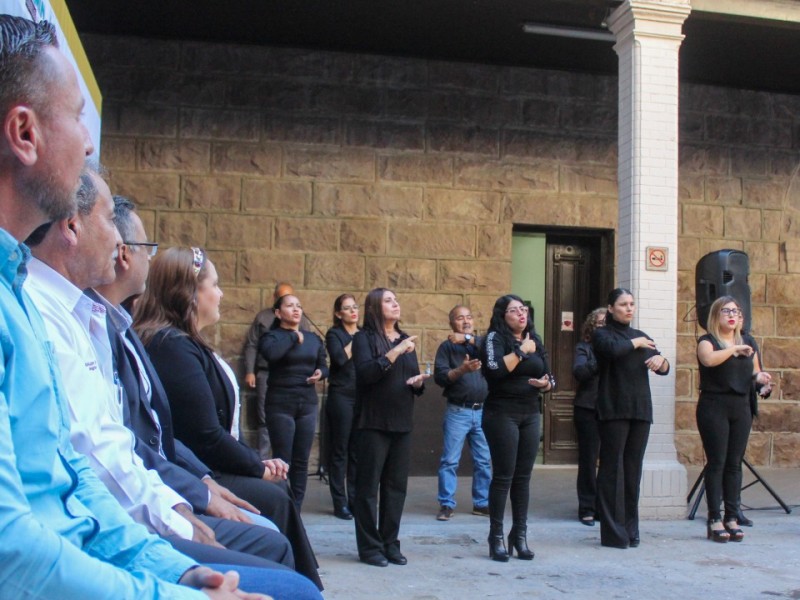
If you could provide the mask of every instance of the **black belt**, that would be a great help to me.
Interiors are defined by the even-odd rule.
[[[472,410],[479,410],[483,408],[483,402],[477,402],[475,403],[467,401],[448,400],[448,403],[464,408],[469,408]]]

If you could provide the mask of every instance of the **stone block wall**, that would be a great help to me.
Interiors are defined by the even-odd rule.
[[[775,385],[770,400],[760,401],[760,416],[754,423],[747,456],[755,465],[800,466],[800,338],[800,289],[797,222],[800,208],[800,97],[744,90],[733,90],[697,85],[683,85],[681,96],[680,206],[682,215],[679,242],[679,308],[676,395],[676,445],[683,462],[702,465],[703,453],[695,422],[698,380],[695,352],[696,338],[704,332],[696,325],[694,309],[694,271],[697,261],[707,253],[727,248],[744,251],[749,255],[753,333],[762,348],[764,367],[773,374]]]
[[[521,68],[303,50],[84,35],[83,41],[103,94],[102,159],[109,171],[112,191],[134,198],[150,235],[162,245],[205,245],[218,268],[224,293],[222,320],[211,336],[223,355],[237,366],[245,331],[254,314],[269,303],[276,280],[292,281],[309,316],[324,329],[329,322],[333,299],[343,291],[353,292],[360,300],[373,286],[393,287],[403,307],[403,328],[420,336],[421,360],[430,361],[447,331],[447,312],[457,301],[471,304],[479,327],[485,329],[494,299],[510,289],[512,228],[521,225],[615,229],[617,216],[616,78]],[[685,85],[683,95],[681,176],[680,315],[693,305],[693,268],[701,254],[722,247],[741,248],[751,254],[757,323],[770,323],[769,333],[757,331],[769,368],[783,366],[774,405],[795,411],[790,358],[772,358],[799,342],[788,326],[800,310],[793,287],[800,284],[800,241],[795,243],[800,197],[792,207],[785,193],[798,159],[800,102],[797,98]],[[679,447],[683,460],[697,461],[697,439],[691,414],[696,396],[692,325],[680,322],[677,380]],[[800,464],[797,446],[791,459],[780,459],[775,441],[799,434],[777,415],[769,422],[764,414],[754,441],[765,435],[760,462]]]

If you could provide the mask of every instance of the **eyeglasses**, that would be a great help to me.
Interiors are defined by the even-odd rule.
[[[145,248],[148,257],[153,257],[156,255],[158,248],[158,243],[140,242],[132,242],[126,241],[122,243],[128,246],[140,246]]]
[[[529,309],[525,306],[521,306],[517,307],[514,307],[510,308],[505,311],[506,314],[517,314],[521,315],[523,314],[527,314],[528,310]]]
[[[740,309],[736,308],[722,308],[720,312],[725,315],[734,316],[739,316],[743,313]]]
[[[344,312],[358,311],[359,309],[359,305],[357,304],[352,304],[354,305],[346,306],[342,306],[340,310]]]

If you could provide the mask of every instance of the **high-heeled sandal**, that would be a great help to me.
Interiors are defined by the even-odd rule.
[[[725,529],[729,535],[729,541],[734,542],[742,542],[744,535],[743,531],[739,528],[737,520],[730,520],[723,523],[725,528]]]
[[[725,529],[715,529],[711,527],[716,524],[721,524],[721,519],[709,519],[707,523],[707,539],[720,543],[727,543],[731,537],[730,533]]]

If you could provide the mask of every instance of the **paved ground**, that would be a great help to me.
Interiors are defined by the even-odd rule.
[[[800,470],[763,469],[762,474],[793,511],[787,516],[760,484],[743,492],[743,503],[750,508],[746,513],[756,524],[746,529],[743,543],[718,544],[705,540],[704,503],[695,520],[641,522],[641,547],[622,551],[599,546],[599,526],[590,528],[577,523],[574,484],[576,469],[537,466],[534,472],[528,542],[537,555],[533,563],[513,558],[505,564],[488,560],[488,518],[470,515],[469,479],[460,479],[457,514],[450,522],[436,522],[436,478],[411,478],[401,532],[402,550],[409,560],[408,566],[372,567],[358,563],[352,523],[333,518],[327,487],[316,479],[310,480],[303,512],[308,532],[319,558],[326,600],[352,599],[467,600],[486,598],[669,599],[693,600],[775,598],[800,599]],[[689,483],[698,475],[692,471]]]

